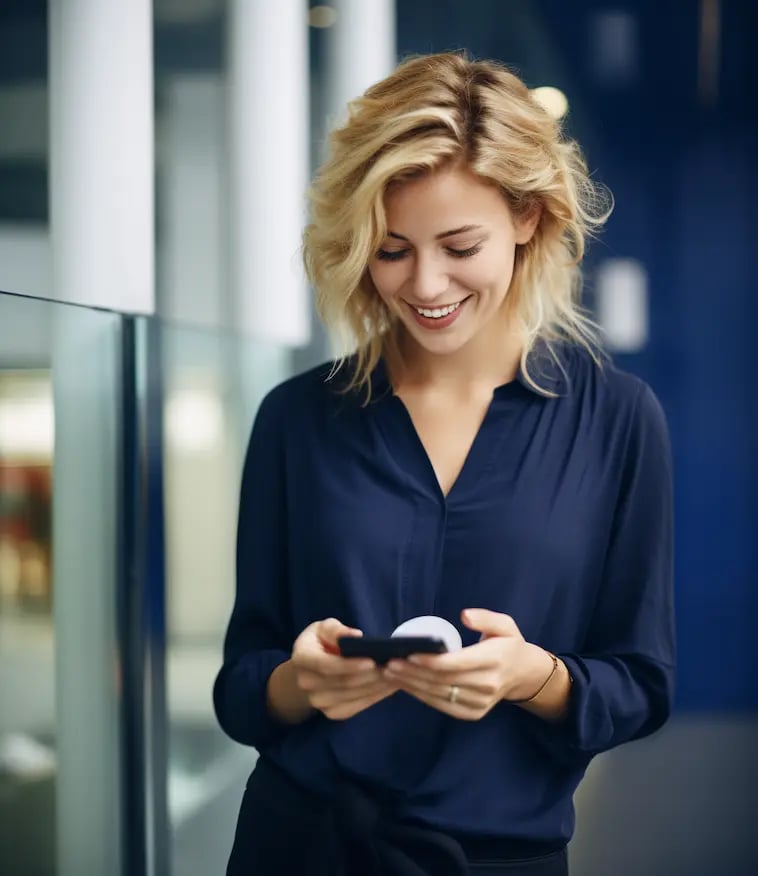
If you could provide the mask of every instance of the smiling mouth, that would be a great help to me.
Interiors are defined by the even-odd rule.
[[[414,305],[410,305],[418,314],[424,317],[432,319],[440,319],[450,315],[460,308],[460,306],[468,299],[463,299],[453,304],[435,308],[425,308]]]

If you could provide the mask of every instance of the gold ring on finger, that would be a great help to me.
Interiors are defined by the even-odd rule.
[[[460,692],[460,688],[456,685],[451,685],[449,690],[448,697],[448,701],[452,703],[456,703],[458,699]]]

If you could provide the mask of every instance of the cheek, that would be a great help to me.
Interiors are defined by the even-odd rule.
[[[458,273],[459,282],[473,289],[497,295],[504,295],[509,288],[513,272],[513,259],[500,257],[484,260],[478,263],[463,267]]]
[[[507,288],[509,280],[509,270],[507,264],[482,264],[463,265],[455,272],[454,277],[457,284],[473,291],[489,293],[500,291],[503,287]]]
[[[380,264],[369,266],[369,275],[377,292],[382,300],[386,303],[396,296],[398,290],[401,286],[403,281],[402,272],[397,265],[390,265]]]

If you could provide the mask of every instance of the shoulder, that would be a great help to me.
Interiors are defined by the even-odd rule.
[[[269,390],[261,401],[256,417],[256,424],[263,422],[276,425],[280,428],[293,427],[306,427],[325,412],[338,410],[345,403],[346,397],[342,389],[345,369],[336,370],[337,363],[333,360],[324,362],[308,370],[288,378]]]
[[[261,403],[261,407],[275,408],[299,403],[310,398],[315,394],[325,394],[330,390],[335,369],[335,361],[328,361],[286,379],[275,386],[268,392]]]
[[[624,434],[629,450],[651,441],[664,449],[668,449],[669,439],[667,421],[661,402],[649,384],[639,377],[616,366],[610,357],[604,355],[598,364],[586,349],[575,345],[566,345],[559,354],[568,379],[567,396],[581,409],[592,414],[592,420],[605,431]]]
[[[619,414],[637,412],[642,415],[662,415],[662,407],[651,386],[638,376],[619,368],[607,354],[603,354],[598,363],[584,347],[566,344],[557,352],[567,378],[567,395],[576,397],[578,401],[588,396],[595,399],[605,408]]]

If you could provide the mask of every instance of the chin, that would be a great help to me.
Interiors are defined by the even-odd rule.
[[[416,344],[428,353],[441,356],[450,355],[456,353],[463,348],[469,339],[458,332],[435,337],[425,336],[421,336],[414,332],[409,332],[410,336]]]

